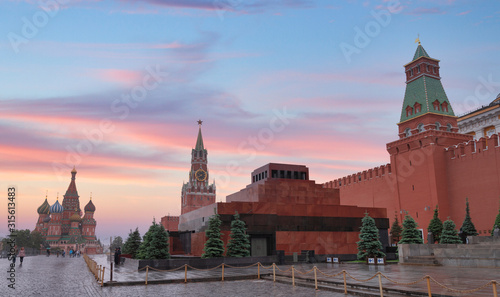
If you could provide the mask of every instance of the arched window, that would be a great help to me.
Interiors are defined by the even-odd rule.
[[[411,132],[410,128],[406,128],[404,132],[405,133],[405,137],[407,137],[411,136]]]
[[[438,100],[436,100],[432,103],[433,105],[434,110],[435,110],[439,111],[440,109],[440,105]]]
[[[449,122],[447,125],[447,131],[450,132],[452,131],[452,126]]]
[[[421,122],[421,124],[419,124],[417,128],[418,128],[418,132],[421,133],[419,132],[424,132],[424,126]]]
[[[436,130],[440,130],[441,126],[442,125],[438,122],[435,123],[436,127]]]

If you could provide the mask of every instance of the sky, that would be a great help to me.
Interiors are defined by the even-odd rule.
[[[82,209],[91,198],[96,207],[97,237],[107,242],[110,236],[125,236],[137,226],[142,235],[154,221],[166,215],[180,215],[181,184],[188,180],[191,149],[195,146],[199,119],[203,120],[202,131],[208,155],[210,181],[215,180],[218,201],[246,186],[254,169],[271,162],[301,164],[309,167],[311,179],[321,183],[388,163],[390,159],[384,144],[396,140],[405,86],[404,65],[412,60],[418,38],[430,56],[440,60],[442,82],[455,113],[459,115],[489,103],[500,93],[500,64],[499,59],[500,1],[431,0],[415,1],[381,0],[377,1],[243,0],[93,0],[0,1],[0,190],[5,198],[0,205],[0,237],[7,235],[7,187],[16,186],[16,228],[33,230],[38,216],[36,211],[47,195],[50,204],[61,199],[69,186],[73,165],[77,170],[76,182]]]

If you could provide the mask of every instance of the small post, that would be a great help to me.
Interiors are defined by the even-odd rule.
[[[102,271],[101,286],[102,288],[103,286],[103,284],[105,272],[105,267],[103,267]]]
[[[258,279],[260,279],[260,262],[258,262]]]
[[[149,265],[147,265],[146,268],[146,274],[145,285],[147,285],[148,279],[148,275]]]
[[[294,267],[292,264],[292,283],[295,288],[295,284],[294,271]]]
[[[378,274],[379,284],[380,292],[380,296],[383,297],[383,291],[381,278],[381,274],[380,272],[376,273]]]
[[[111,262],[110,266],[111,264],[110,273],[110,282],[114,281],[113,280],[113,262]]]
[[[428,297],[432,297],[430,282],[430,276],[426,276],[426,279],[428,291]]]
[[[315,266],[313,267],[314,271],[314,275],[315,285],[315,289],[318,290],[317,275],[317,267]]]
[[[492,281],[492,285],[493,289],[494,297],[498,297],[497,289],[496,285],[496,281]]]
[[[347,291],[346,280],[346,271],[344,270],[342,271],[343,273],[344,289],[344,294],[347,295]]]
[[[222,281],[224,281],[224,263],[222,263]]]
[[[184,280],[186,284],[187,282],[187,264],[183,265],[185,266],[185,280]]]
[[[273,282],[275,282],[276,276],[275,271],[276,265],[277,264],[273,263]]]

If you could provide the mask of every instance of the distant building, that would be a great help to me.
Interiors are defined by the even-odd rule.
[[[204,146],[201,129],[202,121],[198,120],[199,128],[198,135],[195,147],[191,153],[191,169],[189,173],[189,177],[188,182],[183,184],[181,192],[181,214],[183,214],[202,207],[208,205],[215,203],[216,199],[216,192],[215,181],[211,184],[209,184],[208,158],[208,153]]]
[[[468,113],[458,118],[459,133],[465,134],[472,135],[476,141],[482,137],[487,138],[499,133],[500,133],[500,94],[498,94],[496,98],[488,105]]]
[[[366,212],[375,219],[384,246],[388,246],[388,234],[389,222],[385,208],[340,205],[339,189],[327,189],[309,179],[309,171],[306,166],[300,165],[270,163],[253,171],[251,175],[252,183],[242,190],[228,196],[225,203],[221,202],[206,206],[181,215],[179,227],[183,247],[186,253],[197,256],[202,254],[206,239],[205,232],[208,226],[208,220],[215,212],[220,215],[222,222],[223,242],[227,244],[230,233],[230,224],[236,211],[246,224],[251,243],[251,256],[265,256],[274,254],[279,250],[284,251],[285,255],[299,254],[303,251],[312,251],[316,254],[327,255],[356,255],[362,218]]]
[[[44,201],[37,210],[39,217],[35,229],[44,236],[47,244],[52,248],[60,248],[69,251],[70,249],[79,250],[85,253],[90,254],[102,253],[102,248],[98,243],[95,235],[96,221],[94,218],[94,213],[96,209],[91,198],[85,207],[83,218],[81,212],[78,193],[76,187],[76,175],[77,171],[74,167],[71,172],[72,176],[70,184],[65,194],[61,205],[58,200],[50,207],[46,196]]]

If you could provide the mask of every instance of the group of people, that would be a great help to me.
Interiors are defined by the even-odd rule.
[[[69,257],[71,258],[76,257],[80,257],[81,255],[81,254],[80,250],[75,251],[74,249],[70,249],[69,253]],[[66,252],[65,250],[59,251],[61,250],[57,250],[56,254],[58,258],[60,254],[64,257],[66,256]],[[51,250],[47,249],[48,256],[50,256],[50,251]]]

